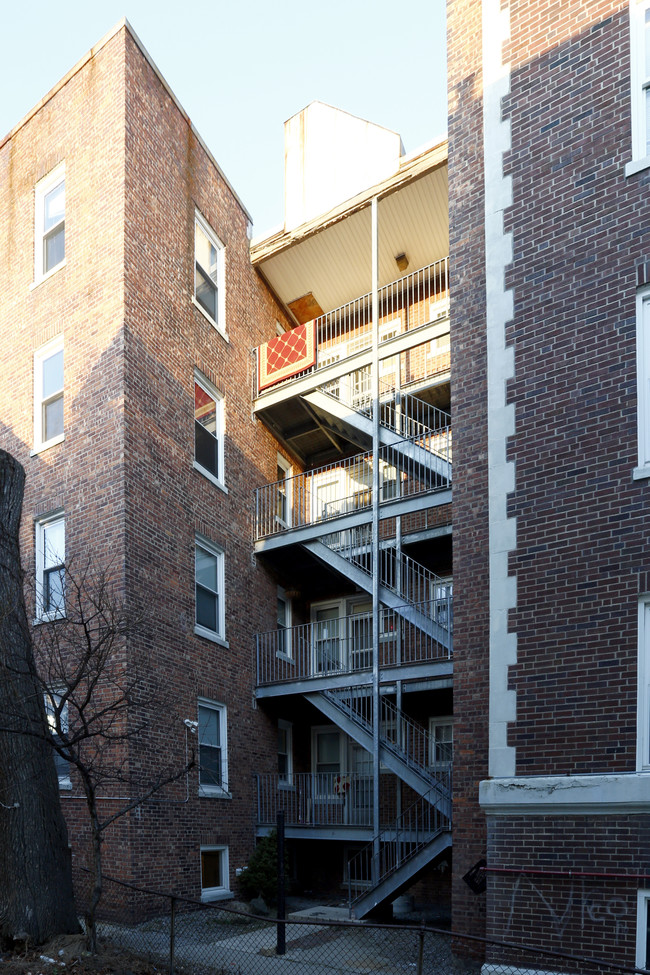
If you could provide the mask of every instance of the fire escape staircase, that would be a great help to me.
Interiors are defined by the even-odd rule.
[[[420,796],[428,796],[428,802],[448,818],[451,814],[451,796],[448,786],[436,776],[427,763],[428,751],[428,737],[425,731],[400,712],[388,701],[382,698],[380,706],[380,730],[379,745],[380,761]],[[304,696],[330,720],[369,752],[373,753],[373,702],[371,692],[366,688],[350,689],[309,693]]]
[[[399,392],[389,386],[380,391],[379,441],[395,466],[402,470],[417,468],[421,475],[429,478],[437,486],[441,481],[450,484],[452,476],[450,443],[451,429],[449,415],[411,394]],[[365,448],[373,441],[372,401],[366,389],[356,392],[353,374],[302,395],[303,401],[335,431]]]
[[[452,845],[451,818],[437,808],[431,797],[437,795],[435,786],[430,793],[419,798],[404,811],[390,826],[383,829],[354,857],[348,861],[348,896],[350,917],[361,918],[388,899],[393,899],[414,880],[417,874]]]
[[[442,614],[444,620],[438,620],[424,614],[415,604],[430,600],[432,607],[436,605],[435,593],[444,590],[444,582],[422,565],[403,553],[399,553],[395,545],[391,544],[380,548],[379,601],[430,636],[447,649],[451,649],[452,634],[448,622],[450,613]],[[360,589],[372,595],[372,550],[370,525],[358,529],[332,534],[321,539],[302,543],[304,547],[323,562],[349,579]]]
[[[419,797],[391,825],[380,831],[349,865],[350,910],[359,918],[399,892],[416,874],[451,845],[451,772],[431,769],[428,733],[381,695],[379,723],[379,761]],[[449,416],[413,396],[388,389],[380,394],[380,448],[384,462],[416,478],[426,491],[451,485],[451,428]],[[382,542],[379,551],[379,601],[450,652],[452,644],[451,600],[443,580],[399,550],[395,544]],[[362,448],[372,442],[372,407],[370,398],[354,374],[346,378],[355,385],[346,388],[345,378],[302,395],[315,415]],[[373,594],[372,528],[368,524],[300,541],[316,558],[354,583],[358,589]],[[329,720],[372,755],[374,748],[373,693],[367,685],[305,692],[303,696]],[[422,610],[428,604],[431,613]]]

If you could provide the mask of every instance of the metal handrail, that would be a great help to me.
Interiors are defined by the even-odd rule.
[[[409,806],[390,826],[380,830],[370,842],[348,861],[347,868],[349,909],[353,910],[355,904],[411,859],[441,833],[451,829],[451,818],[431,804],[432,790]],[[451,772],[449,772],[448,788],[451,793]]]
[[[330,521],[342,515],[370,507],[372,503],[373,452],[367,451],[345,459],[263,485],[255,489],[254,536],[256,540],[308,525]],[[448,489],[451,481],[451,427],[443,427],[438,430],[401,439],[398,443],[381,447],[378,453],[380,472],[380,504],[425,493]]]
[[[398,333],[412,332],[448,314],[449,259],[446,257],[382,286],[379,290],[379,318],[380,346]],[[314,324],[317,342],[315,364],[276,384],[276,388],[308,375],[334,362],[342,361],[371,347],[373,330],[372,311],[372,293],[368,292],[316,318]],[[258,376],[255,368],[253,383],[254,398],[259,395]]]
[[[257,687],[344,674],[361,673],[372,669],[373,647],[378,644],[380,668],[406,666],[437,660],[450,659],[452,655],[451,643],[446,647],[396,608],[380,607],[379,640],[374,640],[372,612],[353,614],[334,620],[315,621],[256,634]],[[447,628],[453,614],[453,598],[448,586],[435,598],[408,604],[409,608]]]
[[[275,825],[278,810],[285,811],[285,825],[310,827],[325,826],[360,826],[368,828],[372,826],[372,803],[373,779],[369,754],[369,772],[328,773],[320,772],[289,772],[282,776],[276,773],[256,774],[257,804],[257,825]]]
[[[432,769],[432,740],[427,730],[400,711],[382,695],[380,699],[380,743],[425,780],[429,781],[439,797],[445,798],[449,797],[438,777]],[[355,688],[347,689],[327,690],[323,692],[329,701],[370,736],[373,732],[374,699],[369,689]]]
[[[379,547],[379,583],[410,604],[423,602],[433,598],[433,594],[439,592],[441,599],[451,595],[448,583],[443,579],[404,553],[400,553],[394,543]],[[364,525],[356,528],[323,536],[319,541],[371,577],[373,572],[372,526]],[[453,617],[450,610],[445,625],[453,631]]]

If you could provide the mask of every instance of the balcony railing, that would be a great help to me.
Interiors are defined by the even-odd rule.
[[[371,670],[373,662],[374,633],[372,613],[363,613],[340,618],[314,622],[257,634],[257,686],[287,683],[326,676],[343,675]],[[416,624],[405,619],[395,610],[382,607],[380,611],[379,654],[380,668],[404,666],[452,658],[452,650],[442,646]],[[449,588],[441,588],[439,597],[410,605],[423,616],[434,619],[447,629],[450,625],[453,611],[453,600]]]
[[[284,775],[274,774],[256,774],[257,802],[257,826],[276,826],[278,810],[285,812],[285,825],[291,827],[339,827],[354,826],[372,828],[373,777],[371,772],[326,773],[322,772],[292,772]],[[381,776],[380,825],[385,826],[394,823],[398,814],[398,792],[396,779],[392,776]],[[435,772],[443,786],[450,787],[450,769]],[[413,792],[402,785],[402,800],[410,804]],[[427,822],[435,823],[436,811],[432,811]],[[371,769],[372,758],[368,752],[368,764]],[[409,829],[405,818],[401,828]]]
[[[262,486],[255,490],[255,513],[254,536],[256,540],[299,527],[327,521],[372,506],[373,460],[372,450],[361,454]],[[433,491],[449,489],[450,481],[451,427],[443,427],[438,430],[406,438],[398,444],[382,446],[378,451],[380,504]]]
[[[448,317],[448,257],[389,283],[379,289],[379,340],[380,346],[403,332],[412,332],[423,326]],[[272,378],[264,384],[274,388],[296,380],[371,348],[373,329],[372,312],[372,293],[367,293],[321,316],[306,327],[313,330],[315,345],[315,362],[300,370],[298,359],[296,371],[289,377],[273,382]],[[423,351],[422,362],[416,366],[420,376],[411,375],[407,382],[449,370],[449,342],[448,334],[433,340]],[[395,365],[391,358],[383,360],[382,371],[394,371]],[[255,397],[259,395],[258,372],[256,369],[253,393]],[[279,359],[285,364],[287,358],[280,354]],[[278,345],[277,339],[271,341],[274,347]]]
[[[275,825],[278,810],[285,810],[285,824],[291,826],[360,826],[368,828],[372,825],[372,775],[360,773],[335,773],[315,772],[311,773],[293,773],[282,776],[275,774],[257,775],[258,825]]]

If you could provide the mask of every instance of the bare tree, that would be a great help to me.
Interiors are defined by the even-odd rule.
[[[0,790],[4,788],[11,808],[0,812],[11,813],[18,801],[14,818],[30,837],[35,811],[23,822],[27,799],[8,786],[19,765],[30,783],[47,784],[47,792],[37,788],[32,791],[59,812],[59,826],[64,843],[67,886],[60,882],[53,901],[69,889],[72,904],[70,866],[65,827],[60,811],[57,777],[51,755],[55,754],[59,768],[66,767],[85,802],[89,823],[92,888],[86,915],[91,950],[96,951],[96,914],[103,890],[102,845],[107,827],[195,767],[194,750],[189,748],[185,729],[185,754],[168,761],[169,737],[164,746],[165,759],[151,744],[148,730],[164,725],[165,716],[171,727],[180,724],[149,665],[145,650],[149,628],[146,616],[128,610],[117,569],[103,568],[90,558],[57,564],[55,577],[47,580],[48,593],[39,590],[39,580],[31,583],[31,600],[35,608],[48,606],[31,634],[26,619],[21,568],[3,573],[5,589],[0,591],[3,606],[11,607],[0,627],[3,672],[0,676]],[[27,868],[23,861],[27,851],[8,833],[4,839],[0,815],[0,873],[8,890],[20,887]],[[0,455],[0,505],[2,501],[2,473],[20,481],[20,500],[24,473],[9,454]],[[9,566],[19,559],[16,518],[13,505],[3,519],[14,528],[13,548],[6,559]],[[20,756],[29,751],[37,752],[48,769],[43,772]],[[122,804],[107,815],[102,801],[118,791]],[[144,742],[148,742],[147,769],[157,766],[156,773],[137,771]],[[3,914],[2,882],[0,878],[0,922]],[[44,882],[41,868],[36,873],[38,884]]]
[[[25,474],[21,465],[7,452],[0,450],[0,712],[3,726],[0,730],[0,942],[25,937],[39,944],[58,933],[71,933],[79,929],[74,903],[70,858],[65,821],[60,807],[58,783],[51,750],[48,744],[48,730],[40,679],[35,668],[32,644],[26,616],[18,535],[21,516]]]
[[[129,611],[111,571],[99,568],[89,559],[84,565],[69,561],[62,567],[63,579],[60,614],[35,628],[34,646],[42,695],[47,703],[48,737],[60,763],[70,766],[79,783],[85,801],[90,827],[92,888],[87,916],[90,947],[96,949],[95,919],[103,888],[102,845],[105,831],[111,824],[170,784],[185,776],[195,764],[193,749],[186,748],[184,760],[162,761],[160,754],[150,753],[147,758],[160,764],[154,776],[139,774],[133,752],[147,739],[147,731],[161,724],[163,714],[180,724],[151,669],[141,663],[144,654],[137,649],[147,637],[148,619]],[[108,815],[102,814],[102,798],[110,798],[116,787],[131,796]]]

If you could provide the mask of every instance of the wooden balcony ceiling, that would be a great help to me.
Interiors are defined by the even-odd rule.
[[[449,248],[446,142],[418,156],[391,178],[320,217],[288,233],[283,232],[251,245],[251,258],[286,307],[307,294],[325,311],[335,308],[369,291],[371,287],[371,198],[378,195],[379,249],[379,286],[394,280],[402,274],[395,261],[397,255],[406,254],[409,272],[448,256]]]

